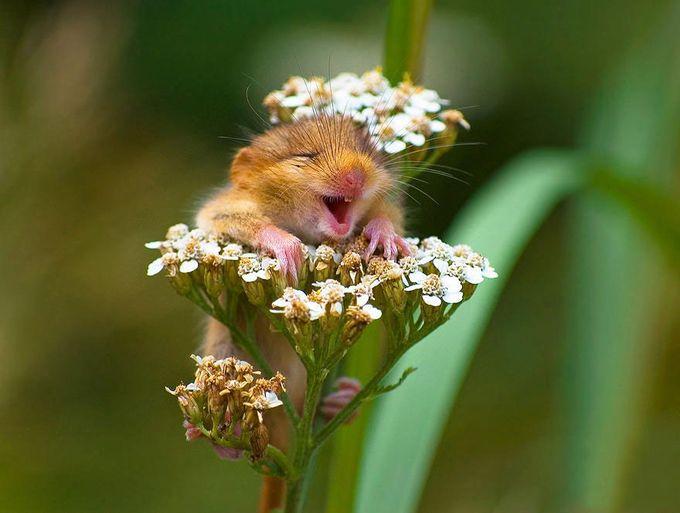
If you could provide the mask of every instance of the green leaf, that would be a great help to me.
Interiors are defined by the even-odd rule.
[[[370,420],[374,403],[362,404],[356,419],[349,425],[342,427],[333,435],[328,473],[326,501],[326,513],[347,513],[351,511],[354,503],[357,486],[357,481],[366,428]],[[378,367],[381,359],[381,331],[378,323],[372,323],[366,329],[357,343],[353,347],[344,363],[343,374],[358,379],[363,383],[369,380]]]
[[[677,256],[677,224],[671,227],[677,206],[670,208],[662,198],[665,190],[673,190],[674,176],[679,166],[677,141],[680,134],[680,38],[676,35],[680,17],[680,5],[676,4],[648,38],[605,83],[591,121],[584,131],[583,142],[590,151],[614,163],[612,173],[601,187],[609,196],[591,194],[577,201],[570,231],[573,261],[567,270],[571,287],[570,309],[567,327],[568,350],[563,392],[566,406],[567,442],[564,449],[566,474],[560,488],[564,493],[556,510],[612,512],[619,510],[626,488],[627,470],[634,459],[637,437],[644,418],[649,386],[656,368],[656,342],[664,317],[664,290],[671,286],[662,264],[649,240],[649,234],[669,242],[673,253]]]
[[[536,151],[521,157],[503,169],[466,207],[446,236],[446,241],[470,243],[475,249],[486,254],[499,273],[499,279],[484,282],[477,290],[474,297],[457,311],[451,321],[407,353],[395,370],[395,376],[411,365],[420,369],[397,393],[384,396],[377,402],[362,464],[359,494],[355,511],[359,513],[408,513],[415,510],[444,426],[477,344],[516,262],[533,235],[560,200],[583,184],[580,159],[573,154],[556,151]]]
[[[432,0],[392,0],[390,4],[386,40],[384,66],[384,75],[393,83],[401,81],[405,73],[409,73],[413,81],[420,80],[422,50],[424,45],[424,35],[426,31],[428,18]]]
[[[407,367],[402,373],[399,379],[395,382],[391,384],[377,387],[373,393],[367,397],[367,400],[371,400],[376,398],[379,396],[392,391],[396,389],[405,382],[408,376],[417,370],[415,367]]]
[[[680,205],[674,195],[659,187],[651,185],[649,181],[629,177],[623,174],[610,171],[601,171],[594,174],[593,184],[601,192],[618,202],[633,219],[652,237],[659,247],[665,254],[670,264],[677,273],[680,260]]]
[[[406,72],[416,81],[420,76],[421,57],[429,12],[432,0],[391,0],[390,5],[385,46],[385,76],[392,82],[399,82]],[[358,483],[359,467],[365,440],[366,429],[374,407],[374,403],[362,404],[359,416],[350,426],[346,426],[334,435],[331,458],[328,471],[327,504],[325,513],[348,513],[353,509]],[[378,368],[381,356],[380,345],[380,332],[376,326],[369,326],[345,361],[344,372],[348,375],[359,379],[364,382],[370,379]],[[409,374],[405,374],[398,384]]]

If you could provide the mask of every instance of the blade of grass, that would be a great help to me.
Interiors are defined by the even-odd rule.
[[[655,367],[655,337],[661,327],[660,309],[667,280],[659,258],[641,228],[626,211],[601,194],[590,194],[575,205],[572,233],[573,263],[570,273],[572,311],[567,333],[569,351],[565,375],[564,394],[567,406],[567,442],[565,448],[566,474],[559,511],[618,511],[624,498],[626,479],[644,419],[650,379]],[[591,151],[615,163],[616,182],[600,190],[622,197],[621,181],[646,182],[646,188],[672,188],[672,177],[679,167],[677,141],[680,134],[680,44],[676,29],[680,21],[680,4],[654,30],[653,35],[604,86],[594,116],[584,131],[583,144]],[[644,209],[644,198],[633,196],[634,190],[626,188],[627,200],[636,210]]]
[[[398,82],[406,72],[415,80],[420,78],[422,55],[428,17],[432,0],[392,0],[390,4],[385,46],[385,75],[391,82]],[[348,513],[353,510],[357,490],[359,470],[366,430],[374,405],[374,401],[363,406],[359,416],[352,426],[346,427],[335,435],[328,470],[327,500],[326,513]],[[365,383],[376,372],[380,361],[379,331],[372,328],[354,348],[345,363],[344,373]]]
[[[395,370],[392,379],[399,376],[407,366],[419,368],[396,393],[384,397],[377,404],[369,431],[362,467],[357,508],[357,513],[411,513],[415,509],[443,428],[474,351],[514,265],[532,236],[550,213],[555,205],[583,183],[580,160],[572,154],[548,150],[526,154],[509,165],[476,196],[464,210],[447,234],[446,241],[469,243],[476,249],[486,254],[499,272],[499,279],[481,285],[472,301],[461,308],[450,322],[435,332],[406,355]]]
[[[328,481],[326,513],[351,513],[355,499],[357,480],[366,427],[371,417],[374,402],[369,402],[362,406],[359,415],[352,424],[341,429],[334,435],[330,467],[331,475]],[[377,324],[368,327],[346,360],[343,370],[344,374],[357,379],[363,383],[367,382],[375,372],[381,358],[380,331]]]
[[[422,51],[424,44],[424,36],[431,6],[433,0],[391,0],[389,10],[384,61],[384,74],[393,84],[403,79],[404,73],[408,73],[414,81],[421,80]]]

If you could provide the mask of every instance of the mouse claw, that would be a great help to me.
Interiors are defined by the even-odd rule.
[[[267,225],[258,232],[256,240],[256,246],[262,250],[272,254],[279,262],[281,271],[291,285],[297,284],[298,273],[303,264],[304,258],[303,246],[299,238],[273,225]]]
[[[396,260],[401,252],[402,255],[409,255],[410,251],[407,241],[396,233],[393,225],[391,221],[385,217],[381,216],[373,219],[366,225],[363,231],[363,235],[368,239],[368,245],[363,258],[367,261],[374,255],[378,247],[382,248],[383,257],[389,260]]]

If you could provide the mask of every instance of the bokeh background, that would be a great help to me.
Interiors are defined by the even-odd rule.
[[[145,277],[145,266],[153,256],[142,243],[159,238],[170,223],[191,221],[196,206],[215,187],[224,182],[229,159],[239,144],[230,139],[263,128],[256,114],[261,98],[292,74],[323,74],[370,69],[381,62],[386,15],[386,1],[162,1],[114,2],[2,0],[0,12],[0,418],[0,511],[11,513],[253,511],[259,479],[242,463],[224,464],[204,445],[189,446],[183,439],[176,407],[162,388],[190,375],[191,363],[186,357],[200,342],[201,318],[189,302],[175,295],[163,280]],[[426,50],[424,81],[465,112],[474,129],[460,140],[482,144],[456,147],[444,162],[459,169],[451,178],[427,175],[426,193],[410,203],[412,233],[442,233],[470,197],[515,156],[533,147],[576,147],[596,96],[601,95],[607,73],[660,30],[673,1],[575,0],[569,2],[440,0],[434,6]],[[569,277],[563,270],[572,250],[566,228],[570,205],[561,205],[532,241],[515,270],[476,355],[445,432],[421,504],[422,512],[519,513],[554,511],[565,486],[565,357],[573,341],[563,336],[569,317]],[[680,512],[680,349],[677,343],[677,274],[669,271],[655,289],[665,307],[654,312],[656,329],[647,336],[649,362],[637,379],[643,399],[616,509],[623,512]],[[644,259],[629,272],[646,273]]]

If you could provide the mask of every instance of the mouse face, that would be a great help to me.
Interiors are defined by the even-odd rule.
[[[232,182],[256,195],[267,215],[279,226],[309,242],[318,242],[329,239],[337,240],[345,238],[353,233],[357,223],[376,199],[394,188],[394,178],[384,165],[384,161],[365,130],[355,126],[351,119],[338,116],[322,116],[274,128],[254,139],[253,143],[239,153],[232,167]]]

